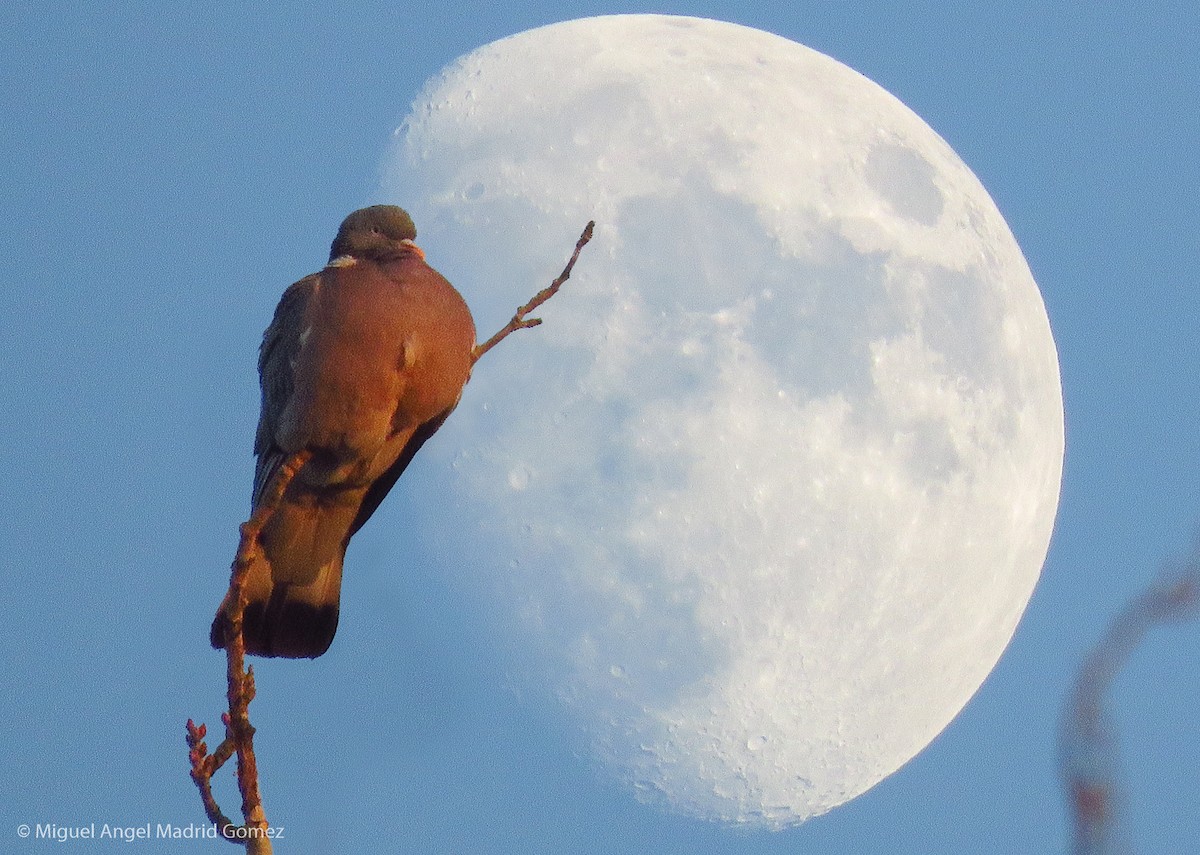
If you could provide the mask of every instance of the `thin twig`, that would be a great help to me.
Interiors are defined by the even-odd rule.
[[[542,323],[541,318],[525,318],[528,314],[535,310],[556,294],[569,277],[582,249],[592,239],[595,221],[589,221],[582,233],[569,260],[560,275],[547,287],[539,292],[527,303],[519,308],[508,324],[482,344],[475,347],[472,354],[472,364],[507,336],[517,330],[536,326]]]
[[[253,747],[254,729],[249,720],[248,708],[255,695],[253,668],[246,668],[243,626],[246,603],[245,582],[260,547],[259,538],[262,530],[278,507],[289,484],[312,456],[310,451],[300,451],[289,458],[274,474],[269,489],[246,523],[241,526],[239,544],[232,568],[230,586],[220,608],[226,618],[224,639],[227,658],[227,698],[229,711],[221,716],[226,728],[226,737],[211,756],[203,740],[207,727],[187,722],[187,739],[193,779],[199,789],[206,814],[226,840],[244,845],[250,855],[269,855],[272,849],[258,785],[257,765]],[[220,809],[211,790],[211,776],[235,753],[237,757],[237,778],[242,801],[243,826],[235,825]]]
[[[1179,576],[1156,582],[1128,605],[1115,619],[1082,666],[1064,712],[1060,736],[1062,773],[1074,826],[1073,852],[1077,855],[1105,855],[1126,850],[1120,834],[1117,806],[1119,799],[1115,731],[1105,708],[1106,694],[1133,651],[1151,629],[1166,622],[1193,618],[1200,610],[1200,556],[1193,556]]]
[[[203,741],[206,733],[206,726],[202,724],[197,727],[190,718],[187,723],[187,741],[189,748],[189,757],[192,766],[191,777],[199,789],[207,817],[224,837],[230,839],[236,827],[222,812],[212,792],[211,777],[215,772],[233,752],[232,743],[228,740],[223,741],[217,754],[207,755],[207,744]],[[222,758],[218,756],[228,745],[228,749]]]

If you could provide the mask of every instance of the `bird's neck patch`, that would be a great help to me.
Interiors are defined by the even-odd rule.
[[[329,261],[326,267],[346,267],[354,265],[357,261],[357,259],[350,255],[342,255]]]

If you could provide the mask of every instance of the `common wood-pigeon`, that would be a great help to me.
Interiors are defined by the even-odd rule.
[[[372,515],[424,442],[437,430],[457,404],[472,367],[475,328],[467,304],[448,281],[425,263],[410,216],[399,207],[379,205],[355,211],[344,220],[333,243],[326,268],[291,285],[283,294],[262,342],[258,362],[263,403],[254,448],[257,460],[252,503],[257,508],[277,468],[292,454],[308,448],[313,454],[288,487],[281,502],[261,532],[261,552],[249,569],[243,633],[247,652],[263,656],[318,657],[327,650],[337,629],[343,558],[350,539]],[[227,619],[223,607],[212,624],[213,647],[224,647]]]

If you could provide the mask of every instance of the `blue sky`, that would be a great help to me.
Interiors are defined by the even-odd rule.
[[[595,770],[566,721],[512,689],[490,628],[437,568],[436,548],[398,526],[361,532],[342,606],[349,613],[332,651],[317,662],[262,664],[255,706],[267,817],[286,830],[278,851],[485,853],[1063,852],[1068,828],[1055,770],[1055,723],[1076,666],[1115,611],[1193,544],[1200,509],[1196,491],[1200,218],[1195,140],[1200,137],[1200,13],[1191,3],[990,3],[959,12],[935,3],[792,3],[785,13],[737,3],[590,4],[538,1],[515,8],[393,3],[337,4],[307,12],[224,3],[162,11],[158,5],[8,3],[0,11],[0,181],[5,308],[0,314],[0,454],[8,479],[0,494],[5,692],[0,702],[0,849],[37,852],[50,843],[16,839],[19,823],[138,825],[203,821],[187,772],[182,723],[191,716],[220,729],[223,659],[205,641],[248,499],[258,398],[254,351],[283,287],[321,264],[340,217],[374,198],[386,142],[427,77],[480,44],[545,23],[594,14],[649,11],[719,18],[768,30],[832,55],[896,94],[954,147],[996,199],[1040,284],[1059,348],[1067,418],[1067,456],[1058,525],[1040,585],[1010,648],[972,703],[928,750],[865,796],[810,823],[779,834],[735,832],[645,808]],[[1143,852],[1181,852],[1200,836],[1194,781],[1199,762],[1200,631],[1193,623],[1157,631],[1115,687],[1131,837]],[[388,503],[402,509],[439,473],[417,461]],[[103,852],[124,845],[82,841],[64,849]],[[212,842],[180,845],[179,852],[212,850]],[[237,801],[224,775],[226,811]],[[403,574],[385,563],[403,554]]]

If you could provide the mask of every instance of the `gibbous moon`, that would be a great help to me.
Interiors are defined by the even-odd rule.
[[[479,48],[426,84],[386,155],[383,196],[412,210],[427,257],[468,297],[484,336],[557,274],[589,218],[598,226],[569,283],[541,312],[545,325],[515,334],[479,362],[459,409],[423,454],[446,473],[416,521],[466,587],[485,591],[536,685],[549,687],[576,719],[598,759],[641,798],[693,816],[776,829],[827,811],[867,790],[922,750],[969,701],[1005,649],[1039,577],[1056,512],[1065,446],[1057,354],[1041,296],[1014,238],[984,188],[945,142],[895,97],[835,60],[776,35],[713,20],[632,14],[576,20],[532,30]]]

